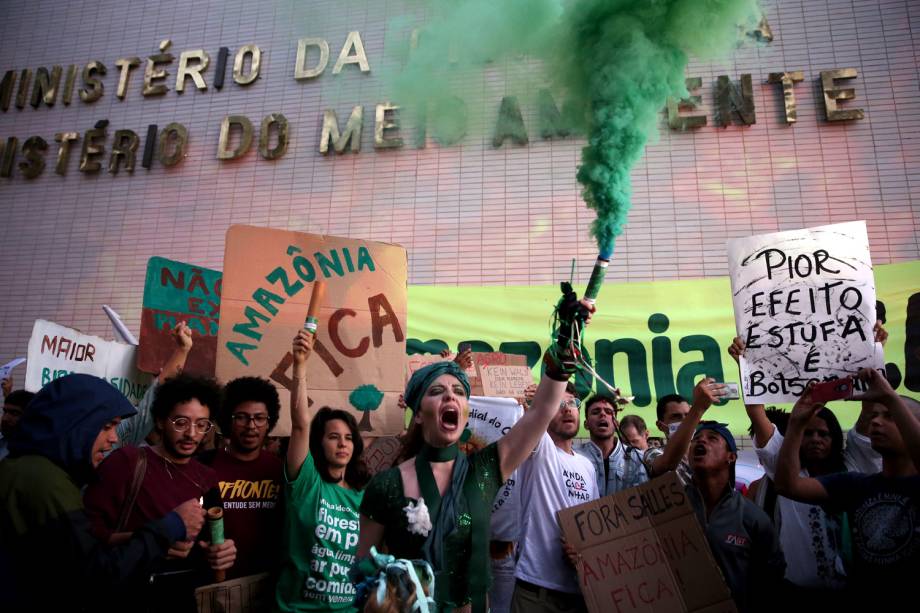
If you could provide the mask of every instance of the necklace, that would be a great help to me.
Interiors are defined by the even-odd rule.
[[[183,472],[177,464],[167,457],[159,452],[155,447],[148,447],[155,455],[163,460],[166,471],[171,480],[175,480],[175,477],[170,469],[171,465],[176,471],[176,473],[194,485],[195,485],[199,492],[203,492],[206,490],[202,486],[188,475]]]

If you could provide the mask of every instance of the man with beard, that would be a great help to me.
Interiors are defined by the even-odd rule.
[[[201,441],[214,425],[209,419],[211,408],[218,408],[220,390],[213,380],[181,374],[161,384],[157,390],[151,411],[161,441],[153,447],[123,447],[112,453],[100,466],[97,481],[87,488],[84,502],[96,536],[111,543],[121,542],[152,519],[161,517],[184,500],[205,498],[217,502],[217,478],[214,471],[193,458]],[[148,610],[177,612],[195,610],[194,587],[209,582],[208,566],[214,570],[224,570],[232,566],[237,552],[231,538],[220,545],[194,547],[196,535],[189,534],[186,541],[173,544],[166,562],[146,581],[129,587],[121,597],[141,600]],[[121,608],[133,608],[126,602],[120,602]]]
[[[736,605],[741,612],[774,610],[773,599],[781,584],[785,568],[784,558],[770,520],[762,510],[735,489],[735,464],[737,457],[736,443],[726,424],[704,420],[695,430],[690,446],[690,462],[693,480],[686,487],[687,494],[701,524],[713,555],[722,572]]]
[[[585,404],[586,408],[584,425],[590,434],[590,440],[576,447],[575,451],[590,460],[594,468],[600,495],[606,496],[638,485],[649,480],[640,452],[631,446],[621,443],[617,434],[619,426],[617,419],[618,404],[615,396],[598,393],[589,397]]]
[[[573,451],[573,441],[579,430],[579,402],[575,395],[575,387],[569,383],[559,409],[532,455],[520,468],[521,486],[521,498],[523,504],[521,535],[519,542],[520,554],[515,573],[516,580],[511,609],[512,613],[566,612],[587,611],[579,587],[576,572],[564,553],[559,526],[555,516],[558,511],[598,498],[598,488],[594,469],[589,460]]]
[[[801,475],[800,450],[804,434],[823,405],[812,400],[810,387],[794,406],[777,463],[776,488],[783,496],[805,503],[822,506],[829,512],[846,513],[849,520],[844,540],[852,546],[847,567],[846,601],[854,609],[903,607],[904,599],[920,565],[920,416],[920,401],[898,395],[880,372],[872,369],[863,369],[858,376],[869,388],[860,399],[872,403],[872,415],[869,427],[870,446],[883,457],[881,472],[843,472],[813,477]]]
[[[196,497],[185,501],[137,529],[131,537],[113,548],[93,537],[79,489],[94,478],[98,465],[117,440],[116,424],[136,411],[122,394],[103,379],[85,374],[71,374],[50,382],[41,389],[30,404],[10,442],[10,458],[0,463],[0,610],[9,613],[21,611],[79,611],[99,608],[103,593],[125,582],[144,577],[167,552],[171,544],[201,530],[205,514]]]
[[[237,549],[237,560],[227,574],[228,579],[272,570],[279,555],[281,519],[277,502],[282,482],[282,464],[280,458],[263,448],[267,436],[278,421],[280,409],[279,397],[275,387],[266,380],[254,377],[242,377],[229,382],[225,387],[221,410],[217,416],[218,425],[227,442],[225,447],[201,455],[199,460],[216,471],[224,515],[224,530],[226,535],[233,538]]]

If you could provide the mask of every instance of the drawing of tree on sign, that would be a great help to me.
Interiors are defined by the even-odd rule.
[[[373,431],[370,421],[370,412],[378,409],[385,395],[374,384],[366,384],[357,387],[349,394],[349,403],[356,409],[364,413],[359,423],[359,431]]]

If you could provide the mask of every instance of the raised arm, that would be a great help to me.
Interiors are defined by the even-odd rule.
[[[775,481],[777,493],[797,501],[813,504],[820,504],[828,500],[828,492],[818,479],[801,476],[801,468],[799,454],[805,428],[813,416],[824,406],[811,400],[811,384],[805,392],[795,405],[790,416],[776,468]]]
[[[724,392],[725,385],[717,382],[711,378],[704,378],[695,387],[693,393],[693,401],[690,411],[684,418],[675,434],[669,438],[662,454],[653,460],[649,468],[650,476],[658,476],[677,468],[682,458],[686,455],[693,435],[705,412],[713,403],[718,401]]]
[[[566,348],[569,344],[563,339],[561,345],[555,343],[544,355],[545,370],[529,409],[508,433],[498,441],[498,451],[503,482],[531,455],[559,409],[567,383],[576,369],[574,358]],[[560,328],[563,329],[576,318],[581,318],[587,325],[596,309],[594,305],[583,300],[578,302],[573,292],[565,295],[563,302],[559,309]],[[560,332],[560,338],[564,339],[567,335]]]
[[[158,377],[158,382],[162,383],[167,379],[178,375],[184,368],[189,354],[193,346],[192,332],[186,322],[180,321],[173,329],[171,334],[176,344],[176,346],[172,353],[163,366]]]
[[[869,388],[862,397],[864,402],[878,402],[887,408],[901,435],[915,467],[920,472],[920,419],[910,410],[905,402],[892,388],[885,377],[878,371],[874,369],[863,369],[858,373],[859,378],[869,384]]]
[[[507,479],[530,455],[539,442],[559,408],[566,388],[567,381],[554,379],[547,375],[543,375],[530,407],[510,431],[498,441],[498,450],[503,481]]]
[[[774,433],[774,429],[773,425],[767,418],[764,406],[763,404],[745,404],[745,409],[753,427],[753,434],[755,446],[759,448],[765,447]],[[731,346],[727,349],[730,356],[740,365],[740,358],[743,354],[745,347],[744,341],[739,337],[735,337]]]
[[[871,422],[874,412],[874,401],[863,399],[861,403],[861,410],[853,429],[858,433],[864,436],[868,436],[869,432],[869,423]],[[887,341],[889,335],[883,326],[881,321],[876,321],[875,325],[873,329],[874,335],[874,341],[884,347]]]
[[[306,363],[313,350],[314,335],[304,330],[300,330],[294,339],[292,348],[293,358],[293,380],[294,386],[291,393],[291,411],[292,429],[286,459],[286,470],[288,480],[296,479],[309,452],[310,418],[308,412],[308,392],[306,376]]]

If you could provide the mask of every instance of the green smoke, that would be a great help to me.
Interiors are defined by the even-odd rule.
[[[442,131],[453,130],[451,140],[464,132],[449,121],[453,117],[465,126],[469,119],[470,107],[477,108],[479,100],[471,100],[467,93],[482,88],[484,72],[505,72],[505,81],[511,74],[508,68],[535,59],[542,68],[537,73],[544,85],[549,85],[557,100],[565,100],[567,115],[588,138],[577,177],[583,187],[584,202],[598,214],[592,230],[602,252],[612,252],[615,239],[623,230],[630,205],[630,173],[656,129],[658,116],[669,96],[687,97],[683,77],[689,56],[707,60],[729,52],[739,39],[741,24],[750,23],[759,15],[757,0],[433,0],[427,4],[433,17],[424,26],[400,73],[388,80],[394,99],[415,110],[420,116],[438,115]]]
[[[740,24],[756,15],[756,0],[578,0],[570,4],[564,16],[556,47],[555,75],[584,119],[588,138],[577,177],[583,188],[584,201],[598,213],[592,229],[602,252],[612,252],[615,239],[626,225],[631,193],[630,171],[640,157],[650,136],[655,133],[659,113],[669,96],[686,97],[684,74],[689,55],[706,59],[727,52],[738,39]]]

